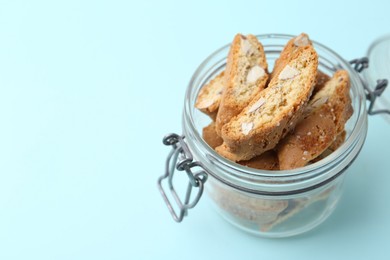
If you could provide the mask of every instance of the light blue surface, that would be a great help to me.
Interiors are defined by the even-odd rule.
[[[298,34],[302,31],[333,49],[347,59],[363,56],[372,40],[390,31],[389,1],[326,1],[319,3],[312,1],[289,1],[283,4],[276,1],[238,1],[234,3],[203,1],[136,1],[12,1],[2,0],[0,7],[0,259],[199,259],[389,259],[390,209],[388,201],[390,197],[390,124],[380,117],[370,117],[366,144],[347,176],[344,196],[334,214],[319,228],[302,236],[286,239],[261,239],[245,234],[226,223],[212,210],[205,196],[181,225],[173,222],[157,189],[156,180],[163,172],[164,161],[169,149],[161,144],[162,136],[169,132],[181,132],[181,113],[185,88],[193,72],[203,59],[216,49],[230,41],[237,32],[261,34],[272,33]]]

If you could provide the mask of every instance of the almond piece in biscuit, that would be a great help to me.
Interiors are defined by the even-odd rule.
[[[220,134],[221,127],[229,122],[231,118],[240,113],[248,104],[256,94],[265,88],[268,78],[267,68],[268,67],[263,47],[256,37],[253,35],[244,36],[240,34],[237,34],[233,41],[228,55],[225,73],[225,88],[223,92],[216,120],[216,125],[217,133]]]
[[[282,70],[278,76],[273,78],[268,87],[259,93],[245,109],[222,128],[221,136],[224,141],[223,145],[216,148],[217,152],[229,159],[235,161],[248,160],[269,150],[274,148],[281,138],[283,138],[290,130],[294,128],[297,122],[300,118],[308,101],[314,86],[318,62],[318,58],[317,54],[312,46],[308,45],[300,48]]]

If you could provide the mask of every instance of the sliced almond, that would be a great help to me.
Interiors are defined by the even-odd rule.
[[[265,104],[266,100],[263,98],[261,98],[253,104],[249,109],[247,112],[247,113],[251,113],[257,110],[263,105]]]
[[[245,55],[247,54],[252,47],[251,43],[246,39],[241,38],[241,52]]]
[[[244,122],[243,124],[242,122],[241,128],[242,132],[244,135],[248,135],[248,133],[252,130],[254,125],[253,122],[249,122],[249,123]]]
[[[263,68],[257,65],[253,67],[249,70],[246,80],[247,84],[251,84],[256,82],[259,79],[265,75],[265,72]]]
[[[285,67],[280,73],[278,77],[279,80],[284,80],[291,79],[295,77],[301,73],[296,69],[288,65],[285,66]]]
[[[303,34],[301,34],[296,37],[294,41],[294,45],[298,47],[303,47],[309,45],[310,43],[308,38],[307,35]]]
[[[216,101],[212,99],[205,99],[203,100],[197,104],[197,108],[200,109],[204,109],[209,107]]]
[[[310,109],[314,109],[319,107],[326,103],[327,102],[329,97],[326,96],[322,96],[324,97],[321,97],[311,102],[310,103],[309,105]]]

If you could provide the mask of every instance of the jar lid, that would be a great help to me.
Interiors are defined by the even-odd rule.
[[[369,60],[369,64],[368,68],[364,72],[364,77],[368,84],[371,89],[375,88],[378,84],[378,80],[386,79],[390,81],[390,35],[386,35],[378,39],[372,43],[368,50],[367,55]],[[390,89],[385,89],[381,95],[377,98],[374,106],[374,110],[390,110]],[[380,114],[385,117],[388,123],[390,124],[390,114],[386,113]]]

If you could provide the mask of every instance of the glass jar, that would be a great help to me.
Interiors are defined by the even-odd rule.
[[[177,221],[181,220],[189,209],[195,206],[201,195],[204,187],[215,208],[221,215],[225,219],[237,227],[250,233],[265,237],[285,237],[300,234],[316,227],[328,217],[335,209],[343,191],[343,183],[347,168],[354,161],[362,147],[366,137],[367,127],[366,95],[360,74],[350,64],[332,50],[317,42],[312,42],[319,56],[319,70],[331,76],[339,68],[349,72],[351,83],[350,93],[354,112],[345,126],[346,134],[345,142],[335,151],[323,159],[301,168],[291,170],[275,171],[260,170],[243,166],[226,159],[215,152],[202,138],[202,129],[211,122],[210,118],[195,108],[195,102],[200,89],[211,79],[224,70],[230,45],[226,45],[213,53],[199,66],[192,78],[186,92],[183,117],[183,136],[171,135],[165,139],[165,144],[172,145],[173,149],[167,161],[166,174],[159,179],[160,190],[172,214]],[[270,72],[284,45],[294,36],[269,34],[256,36],[264,47]],[[184,201],[180,199],[172,183],[173,174],[175,170],[184,170],[188,175],[190,181]],[[176,214],[174,208],[161,184],[166,177],[169,181],[169,188],[180,210],[180,214]],[[193,187],[199,188],[197,194],[192,197]],[[200,172],[194,173],[196,167],[202,168]]]

